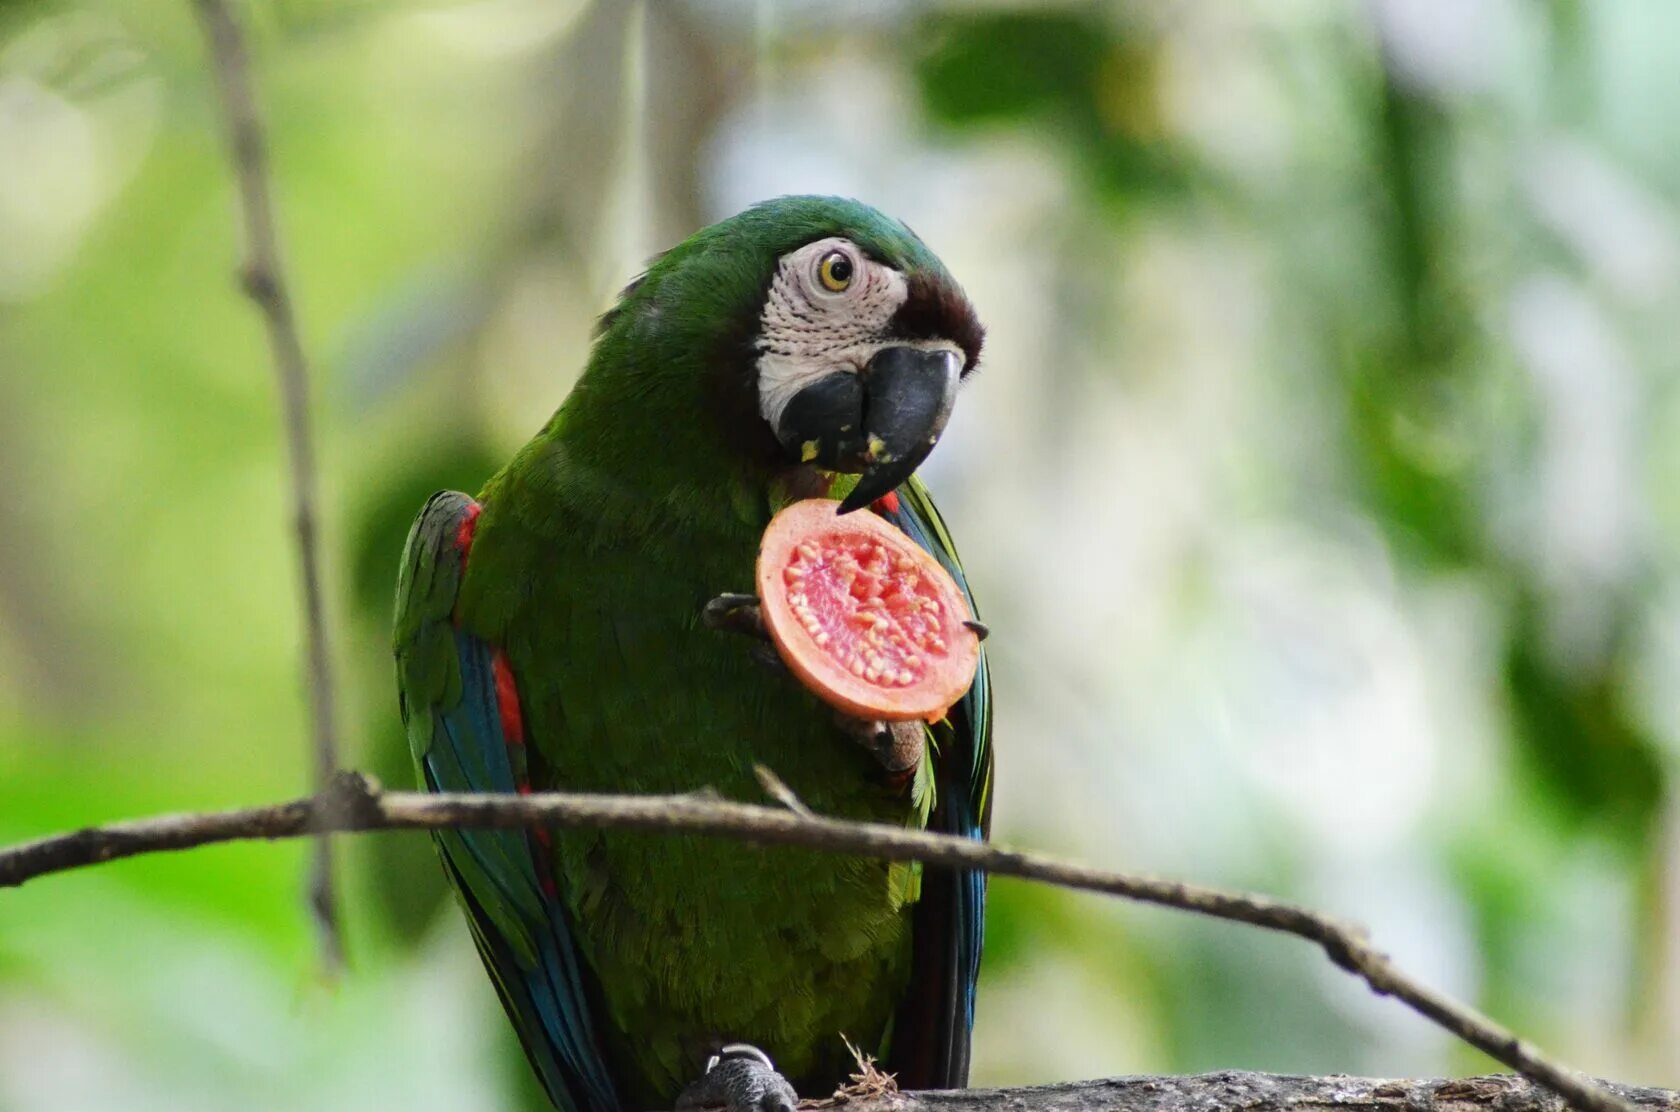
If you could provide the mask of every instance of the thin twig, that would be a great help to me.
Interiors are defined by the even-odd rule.
[[[385,793],[359,775],[342,773],[322,795],[265,807],[129,821],[43,839],[0,850],[0,887],[14,886],[41,875],[132,855],[241,839],[294,837],[319,830],[557,827],[617,828],[726,837],[755,844],[800,846],[816,850],[985,871],[1154,904],[1294,935],[1318,944],[1336,965],[1364,980],[1377,994],[1394,996],[1442,1028],[1527,1077],[1556,1091],[1580,1112],[1630,1112],[1632,1105],[1469,1007],[1414,980],[1371,944],[1362,929],[1306,908],[1262,896],[1109,871],[955,836],[799,814],[783,808],[735,803],[698,796],[621,796],[577,793],[493,794]]]
[[[264,129],[251,83],[249,57],[240,25],[223,0],[194,0],[207,40],[230,144],[230,156],[238,186],[245,237],[245,259],[240,275],[241,285],[265,321],[279,389],[290,468],[292,505],[306,634],[305,663],[311,714],[311,746],[314,787],[321,794],[337,770],[336,711],[318,549],[317,479],[309,405],[309,373],[277,245]],[[308,883],[308,903],[318,930],[324,966],[330,975],[342,967],[343,952],[334,887],[331,841],[325,825],[315,843]]]
[[[797,815],[810,817],[814,814],[798,796],[773,770],[762,764],[755,763],[753,767],[754,774],[760,785],[770,797]]]

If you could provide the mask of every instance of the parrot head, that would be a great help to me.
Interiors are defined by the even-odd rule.
[[[983,333],[963,292],[915,236],[900,224],[891,229],[899,235],[883,239],[866,226],[838,229],[779,255],[768,281],[753,343],[755,388],[760,413],[789,457],[835,471],[861,474],[841,510],[851,511],[889,492],[910,476],[936,445],[951,414],[960,381],[977,363]]]
[[[908,227],[857,201],[829,197],[785,197],[760,204],[702,231],[657,260],[603,321],[604,339],[619,329],[656,331],[668,344],[701,319],[714,326],[711,346],[699,332],[689,338],[707,350],[705,383],[729,433],[748,454],[860,476],[840,512],[865,506],[903,483],[937,445],[952,412],[959,385],[977,366],[984,332],[966,296],[935,255]]]

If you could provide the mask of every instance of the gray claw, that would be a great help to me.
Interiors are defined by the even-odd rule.
[[[730,1112],[796,1112],[799,1098],[792,1086],[777,1072],[768,1056],[756,1047],[739,1043],[726,1046],[711,1060],[704,1075],[688,1086],[674,1103],[678,1112],[691,1112],[696,1109],[723,1106]]]

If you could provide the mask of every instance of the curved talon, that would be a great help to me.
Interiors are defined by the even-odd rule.
[[[706,1064],[706,1072],[709,1073],[724,1060],[733,1057],[750,1057],[761,1063],[765,1069],[774,1072],[774,1063],[762,1049],[747,1043],[731,1043],[723,1046],[718,1053],[711,1056]]]
[[[701,622],[709,629],[746,635],[761,640],[768,640],[768,635],[763,622],[759,599],[754,594],[722,593],[705,603],[701,612]]]
[[[962,622],[963,625],[971,631],[975,633],[979,641],[984,642],[989,636],[990,631],[988,626],[984,623],[977,620],[969,619]]]

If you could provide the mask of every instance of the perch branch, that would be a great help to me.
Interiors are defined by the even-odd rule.
[[[1193,1076],[1129,1077],[1002,1090],[974,1090],[903,1093],[845,1101],[845,1112],[1161,1112],[1339,1112],[1558,1112],[1562,1103],[1555,1094],[1527,1079],[1504,1075],[1445,1080],[1398,1081],[1347,1077],[1307,1077],[1227,1071]],[[1640,1112],[1680,1110],[1680,1092],[1600,1082],[1601,1087]]]
[[[320,795],[264,807],[126,821],[47,838],[0,850],[0,887],[16,886],[41,875],[137,854],[242,839],[293,837],[323,830],[555,827],[615,828],[723,837],[764,845],[789,845],[887,860],[917,860],[940,866],[973,869],[1154,904],[1297,936],[1317,944],[1336,965],[1362,979],[1378,995],[1391,995],[1447,1031],[1532,1080],[1555,1090],[1580,1112],[1631,1112],[1632,1105],[1469,1007],[1414,980],[1371,944],[1362,929],[1309,909],[1262,896],[1109,871],[961,837],[827,818],[793,810],[724,801],[713,795],[623,796],[578,793],[496,794],[438,794],[384,791],[357,774],[340,774]]]
[[[263,125],[252,86],[248,51],[240,26],[224,0],[194,0],[205,33],[227,133],[244,226],[245,260],[240,273],[241,286],[264,318],[278,383],[290,469],[292,506],[306,636],[305,665],[310,705],[314,787],[321,794],[338,768],[335,703],[318,548],[317,478],[309,405],[309,372],[280,258],[273,213],[269,168]],[[314,846],[308,883],[308,903],[319,934],[324,963],[329,974],[342,966],[343,952],[334,887],[331,841],[324,824]]]

